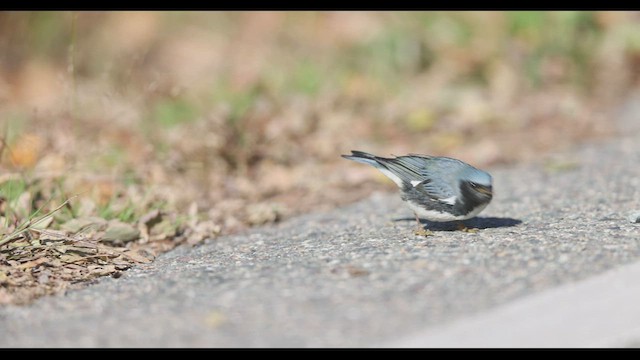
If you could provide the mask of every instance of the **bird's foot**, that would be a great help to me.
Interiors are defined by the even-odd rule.
[[[422,236],[426,237],[435,235],[432,231],[424,229],[425,228],[420,227],[415,230],[414,234],[418,236]]]
[[[479,229],[473,228],[468,228],[464,223],[460,222],[458,224],[458,230],[461,231],[468,233],[474,233],[474,234],[479,232]]]

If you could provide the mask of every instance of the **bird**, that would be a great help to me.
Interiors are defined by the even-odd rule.
[[[426,230],[421,226],[419,217],[435,222],[458,221],[458,228],[465,231],[469,230],[461,221],[474,217],[487,207],[493,197],[492,178],[490,174],[460,160],[448,157],[416,154],[411,153],[407,155],[390,158],[380,157],[361,151],[352,150],[350,155],[340,155],[344,158],[373,166],[379,170],[400,188],[401,198],[414,213],[419,229],[415,234],[432,235],[432,232]]]

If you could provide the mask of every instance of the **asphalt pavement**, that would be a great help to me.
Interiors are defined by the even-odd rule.
[[[65,294],[43,298],[28,306],[0,307],[0,347],[462,347],[541,347],[640,346],[640,226],[627,218],[640,208],[640,135],[629,131],[625,136],[589,144],[524,165],[490,169],[494,179],[495,199],[478,217],[465,223],[480,230],[476,233],[457,232],[453,224],[423,224],[436,233],[430,237],[414,236],[415,223],[411,211],[402,204],[398,194],[377,193],[361,202],[327,212],[312,213],[241,234],[213,239],[198,247],[182,247],[158,257],[155,262],[126,271],[121,278],[102,278],[97,284]],[[637,123],[621,115],[622,125]]]

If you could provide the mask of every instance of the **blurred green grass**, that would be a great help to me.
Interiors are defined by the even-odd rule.
[[[292,90],[313,95],[324,82],[331,82],[344,73],[360,73],[386,83],[401,82],[404,77],[425,71],[434,62],[447,60],[452,55],[446,50],[458,48],[473,48],[476,41],[485,47],[481,52],[467,54],[478,68],[475,77],[488,77],[482,71],[482,63],[507,55],[513,43],[523,47],[526,57],[526,78],[533,86],[540,83],[541,59],[550,56],[560,56],[580,65],[571,76],[577,78],[584,77],[589,58],[608,29],[599,24],[595,12],[573,11],[544,12],[536,11],[513,11],[503,13],[449,12],[398,12],[374,14],[365,13],[381,23],[372,25],[372,34],[359,34],[348,40],[332,39],[335,44],[319,46],[310,40],[323,34],[304,34],[297,38],[292,34],[301,27],[311,27],[320,22],[327,13],[285,13],[278,28],[269,29],[265,37],[269,46],[278,47],[273,60],[263,59],[267,64],[263,73],[259,74],[259,80],[269,82],[269,73],[279,71],[289,79],[283,84]],[[110,80],[119,80],[124,86],[145,71],[147,57],[154,56],[153,52],[173,31],[180,32],[191,26],[214,36],[235,38],[235,34],[252,25],[247,22],[262,20],[242,19],[242,13],[216,13],[166,12],[151,15],[154,19],[150,35],[140,41],[140,47],[117,46],[118,38],[112,44],[105,44],[104,40],[109,39],[107,25],[117,22],[118,13],[76,13],[78,25],[73,35],[71,24],[72,14],[68,12],[9,13],[2,14],[4,50],[8,50],[4,63],[17,63],[33,57],[41,57],[56,64],[65,65],[72,36],[77,36],[77,75],[81,77],[98,77],[108,71]],[[629,26],[636,28],[635,20],[631,17],[612,27]],[[629,32],[628,51],[637,46],[637,37]],[[202,74],[204,82],[208,75],[215,84],[215,74]],[[348,28],[348,15],[344,15],[346,24],[331,24]],[[478,21],[483,16],[497,21]]]
[[[491,77],[492,63],[506,62],[521,72],[523,84],[535,88],[543,87],[550,76],[544,73],[549,61],[561,62],[567,69],[561,81],[574,86],[575,91],[588,91],[593,83],[594,55],[607,33],[620,33],[621,51],[632,54],[638,52],[638,25],[633,15],[623,18],[617,23],[604,25],[598,19],[600,13],[580,11],[541,12],[537,11],[498,12],[407,12],[343,14],[344,20],[328,20],[332,13],[279,13],[280,18],[272,20],[257,16],[253,18],[242,12],[223,13],[164,12],[148,15],[143,22],[135,15],[119,13],[95,13],[43,12],[2,14],[4,71],[35,58],[49,63],[63,72],[68,64],[70,44],[74,40],[75,74],[78,78],[102,79],[118,91],[140,91],[145,83],[162,82],[163,75],[173,76],[174,67],[190,67],[187,57],[183,63],[158,67],[154,60],[164,55],[159,53],[172,36],[188,42],[187,33],[192,31],[205,39],[196,46],[207,46],[207,36],[224,45],[212,43],[219,65],[211,72],[204,72],[197,77],[198,88],[214,88],[215,97],[207,98],[206,107],[227,104],[233,108],[233,117],[250,106],[255,88],[281,100],[282,95],[318,96],[321,89],[340,89],[346,78],[360,76],[371,80],[388,96],[399,90],[410,78],[424,73],[437,64],[448,63],[454,83],[472,82],[484,86]],[[188,100],[154,99],[163,96],[160,90],[146,103],[148,113],[165,126],[197,116]],[[258,68],[244,84],[228,86],[242,76],[243,60]],[[235,47],[248,47],[241,52],[245,57],[229,58],[225,50]],[[359,25],[362,29],[350,30],[349,20]],[[122,29],[109,34],[109,25],[116,25]],[[275,25],[263,25],[266,29],[261,33],[259,24],[276,21]],[[75,30],[71,25],[74,14],[78,20]],[[126,31],[131,31],[133,40],[126,40]],[[328,40],[321,40],[326,26]],[[122,25],[119,21],[143,24]],[[256,51],[262,47],[270,47],[268,51]],[[234,94],[227,94],[232,87]]]

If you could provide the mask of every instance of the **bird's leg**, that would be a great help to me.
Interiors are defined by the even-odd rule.
[[[459,221],[457,227],[459,231],[461,231],[469,233],[477,233],[478,231],[478,229],[473,228],[469,228],[465,225],[463,221]]]
[[[415,235],[422,236],[427,236],[434,235],[433,232],[430,231],[425,229],[422,225],[418,216],[417,213],[414,212],[415,218],[418,226],[415,232]]]

